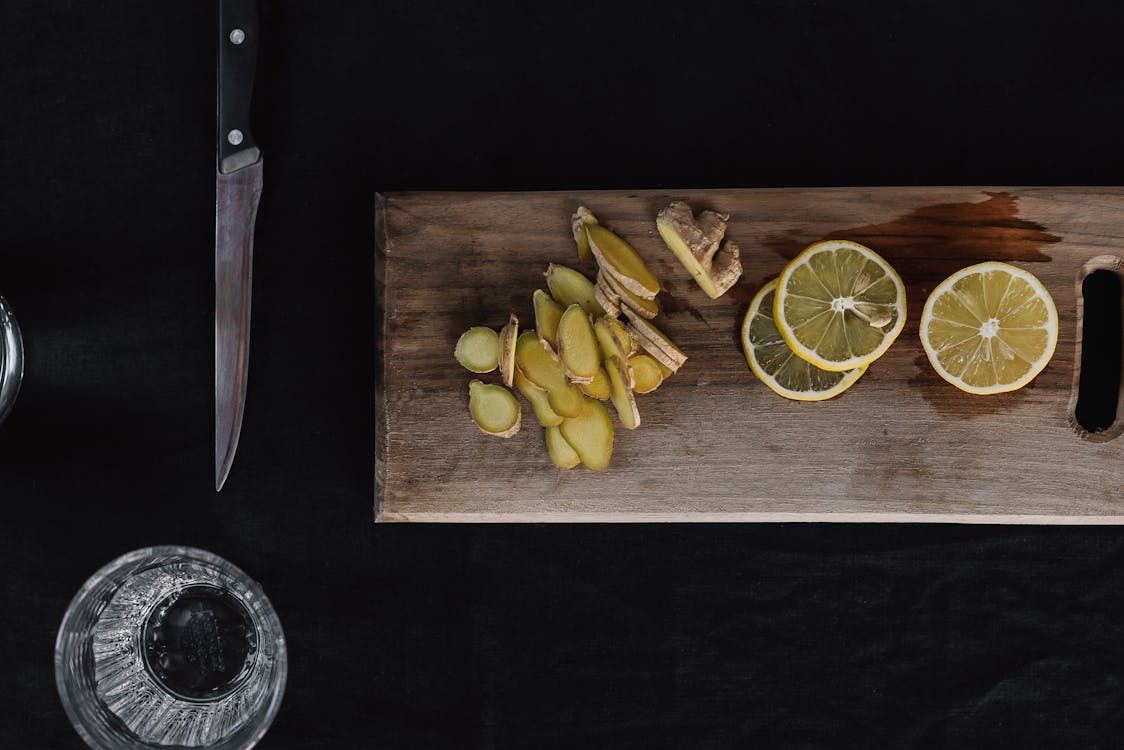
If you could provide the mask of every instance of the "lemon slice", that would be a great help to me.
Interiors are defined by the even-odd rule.
[[[745,316],[741,332],[743,349],[750,368],[758,378],[776,393],[786,398],[802,401],[818,401],[828,399],[845,391],[863,374],[865,367],[856,368],[850,371],[829,371],[821,369],[794,355],[777,328],[773,316],[773,308],[777,279],[764,286],[753,299]]]
[[[925,304],[920,325],[920,338],[930,362],[939,375],[960,389],[973,394],[991,394],[1015,390],[1029,383],[1049,362],[1056,347],[1058,332],[1058,316],[1052,297],[1038,278],[1023,269],[1001,262],[986,262],[962,269],[946,279],[932,291]]]
[[[882,257],[865,246],[847,240],[829,240],[812,244],[789,263],[779,276],[774,306],[774,316],[778,330],[795,354],[822,369],[834,371],[847,371],[870,364],[885,352],[901,332],[906,318],[905,289],[900,277]]]

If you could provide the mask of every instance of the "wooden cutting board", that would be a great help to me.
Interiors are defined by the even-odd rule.
[[[1073,418],[1077,379],[1081,279],[1095,257],[1124,254],[1124,188],[923,188],[881,188],[485,193],[408,193],[379,196],[377,208],[376,520],[383,522],[708,521],[902,521],[1013,523],[1124,523],[1124,443],[1119,428],[1084,435]],[[533,327],[531,296],[550,261],[579,267],[568,218],[580,203],[634,245],[664,284],[658,323],[691,359],[655,393],[637,396],[642,423],[636,432],[618,428],[612,466],[603,473],[555,470],[548,461],[541,430],[525,404],[522,431],[509,441],[482,435],[467,416],[468,374],[451,357],[457,337],[470,325],[501,326],[513,311],[527,328]],[[850,391],[825,403],[796,403],[779,398],[756,379],[745,364],[739,338],[741,319],[753,294],[805,246],[828,237],[848,238],[870,246],[893,264],[907,284],[909,318],[901,337]],[[918,338],[919,313],[931,288],[955,270],[983,260],[1005,260],[1032,271],[1050,288],[1060,315],[1060,338],[1052,361],[1030,386],[1014,393],[982,397],[961,393],[931,370]],[[745,273],[736,288],[720,300],[707,299],[658,238],[653,216],[672,199],[731,214],[729,235],[741,245]]]

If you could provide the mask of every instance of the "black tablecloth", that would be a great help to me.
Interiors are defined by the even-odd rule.
[[[53,635],[71,595],[96,568],[126,550],[163,542],[200,546],[232,559],[264,584],[289,635],[291,673],[284,705],[262,748],[369,748],[1118,747],[1122,734],[1122,534],[1117,529],[860,525],[662,526],[373,526],[372,521],[373,385],[372,200],[377,190],[940,184],[1119,184],[1124,84],[1117,2],[1059,4],[800,1],[714,2],[268,2],[254,116],[265,155],[265,189],[257,226],[250,386],[241,445],[226,491],[213,493],[212,426],[215,7],[209,2],[6,0],[0,8],[0,286],[25,330],[28,370],[19,403],[0,431],[1,748],[80,748],[54,693]]]

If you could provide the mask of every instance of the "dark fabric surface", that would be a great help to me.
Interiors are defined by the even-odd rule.
[[[925,526],[373,526],[372,201],[375,190],[922,184],[1120,184],[1124,99],[1118,3],[736,2],[717,3],[271,2],[265,7],[255,130],[266,154],[265,189],[258,222],[250,387],[241,447],[225,492],[212,492],[214,8],[210,2],[7,0],[0,8],[0,286],[25,328],[28,376],[13,416],[0,429],[0,663],[8,677],[0,704],[0,749],[81,748],[54,693],[53,636],[70,597],[97,567],[127,550],[158,543],[194,544],[225,556],[262,581],[289,634],[291,674],[285,704],[261,748],[541,748],[1119,747],[1122,739],[1124,535],[1119,529]]]

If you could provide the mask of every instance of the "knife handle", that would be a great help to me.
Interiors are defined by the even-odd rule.
[[[218,55],[217,150],[218,169],[222,173],[233,172],[258,161],[260,153],[250,127],[250,110],[259,43],[259,18],[256,0],[219,0],[219,51]]]

